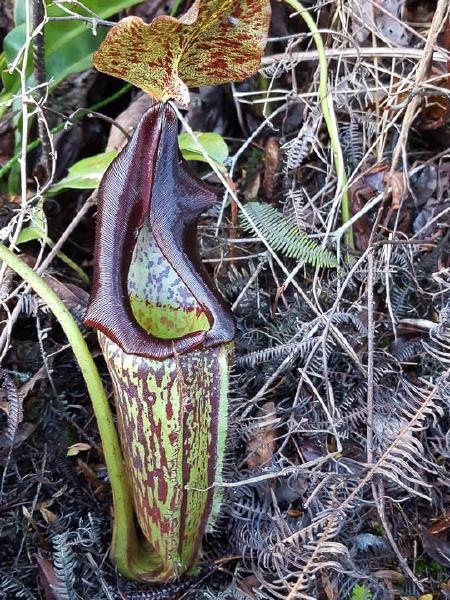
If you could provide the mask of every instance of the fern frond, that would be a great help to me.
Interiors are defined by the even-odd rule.
[[[441,364],[446,369],[450,364],[450,301],[442,310],[440,322],[429,331],[430,341],[425,343],[425,347],[429,355],[430,355]]]
[[[238,587],[237,582],[233,581],[229,587],[225,590],[221,592],[215,591],[203,590],[202,595],[198,597],[198,600],[249,600],[250,597],[245,593]],[[195,596],[196,600],[197,600],[197,596]]]
[[[429,501],[432,487],[424,478],[424,473],[437,474],[437,465],[427,459],[424,447],[417,435],[427,427],[429,422],[442,415],[442,408],[435,402],[436,388],[428,384],[423,388],[412,384],[403,379],[400,388],[397,392],[397,397],[401,402],[398,414],[384,415],[374,414],[374,423],[375,437],[384,440],[380,444],[380,451],[381,455],[375,472],[413,495],[420,496]]]
[[[424,345],[421,339],[415,339],[406,342],[401,346],[394,346],[391,350],[393,356],[401,363],[406,363],[411,362],[418,359],[421,355],[423,353]]]
[[[401,283],[396,282],[396,284],[391,291],[391,299],[392,309],[396,317],[399,318],[410,316],[413,310],[411,303],[411,295],[415,289],[410,285],[403,286]]]
[[[0,576],[0,590],[4,595],[5,600],[8,598],[14,598],[28,600],[35,600],[35,596],[33,592],[26,587],[24,583],[20,580],[19,576],[16,578],[11,575],[4,573]]]
[[[323,217],[320,215],[321,209],[315,206],[310,202],[304,189],[300,188],[301,189],[292,189],[288,191],[288,197],[289,202],[285,204],[285,209],[291,205],[292,219],[305,234],[316,230],[317,225],[323,224]]]
[[[299,230],[296,224],[273,207],[259,202],[249,202],[245,206],[247,212],[269,245],[276,251],[280,252],[287,257],[303,261],[314,266],[325,267],[338,267],[338,263],[334,254],[328,250],[320,247],[315,241]],[[243,218],[241,224],[244,230],[252,232],[254,228],[247,219]]]
[[[352,171],[355,169],[362,159],[364,155],[364,140],[362,131],[358,123],[354,119],[351,122],[340,126],[340,135],[342,148],[346,163],[348,168]]]
[[[369,589],[364,585],[356,584],[353,588],[350,600],[371,600],[372,596],[372,595]]]
[[[296,169],[300,166],[309,153],[311,148],[315,141],[322,117],[321,110],[313,110],[308,116],[296,137],[284,145],[283,148],[286,158],[286,166],[288,171]]]
[[[223,282],[221,289],[222,293],[229,299],[232,299],[236,297],[248,283],[251,278],[259,268],[261,271],[261,262],[265,262],[265,258],[263,261],[257,261],[249,260],[246,266],[231,264],[229,268],[226,271],[226,277],[227,281]]]
[[[76,593],[74,589],[75,579],[75,569],[77,565],[77,558],[68,541],[68,533],[63,533],[54,536],[52,540],[54,548],[53,557],[53,563],[58,582],[58,587],[57,591],[62,600],[76,600]]]
[[[267,348],[250,353],[241,357],[236,360],[236,366],[243,367],[249,366],[254,367],[259,364],[266,362],[283,359],[289,354],[302,356],[305,352],[309,352],[310,348],[318,341],[314,338],[310,338],[302,341],[283,344],[283,345]]]
[[[15,445],[14,444],[18,428],[23,418],[23,410],[22,401],[23,399],[18,392],[13,378],[5,371],[0,371],[0,381],[2,381],[2,386],[5,390],[6,398],[8,402],[8,426],[5,434],[11,448]]]
[[[403,405],[399,409],[399,414],[389,416],[377,414],[374,423],[375,436],[383,440],[380,446],[380,455],[376,463],[368,472],[354,491],[341,506],[349,509],[357,495],[374,475],[381,475],[392,484],[408,492],[413,496],[419,496],[429,501],[432,487],[423,477],[424,472],[436,473],[438,466],[427,459],[425,449],[417,435],[427,427],[429,421],[435,421],[442,413],[442,409],[436,402],[436,396],[437,388],[430,385],[420,388],[403,380],[403,389],[397,391],[397,398],[401,399]]]
[[[34,294],[28,293],[23,293],[19,295],[19,299],[22,312],[27,316],[36,316],[40,312],[47,314],[51,311],[40,298]]]
[[[349,312],[341,312],[343,311],[334,313],[331,317],[331,320],[335,325],[339,325],[341,329],[341,327],[346,325],[351,326],[355,329],[357,333],[367,338],[368,332],[366,326],[357,315]]]

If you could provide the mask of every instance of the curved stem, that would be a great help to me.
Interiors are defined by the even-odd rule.
[[[114,508],[113,550],[114,558],[120,571],[125,575],[131,575],[131,568],[132,558],[137,550],[137,541],[130,490],[123,469],[123,460],[118,438],[108,400],[96,366],[85,341],[74,319],[64,304],[43,279],[3,244],[0,244],[0,260],[6,264],[31,286],[47,305],[59,322],[66,335],[76,357],[88,389],[98,426],[112,489]]]
[[[169,15],[175,18],[180,7],[182,0],[175,0],[175,1],[170,11]]]
[[[327,128],[333,153],[338,181],[339,188],[342,192],[341,212],[343,224],[347,223],[351,219],[347,176],[345,170],[342,150],[340,144],[337,125],[331,96],[328,87],[328,68],[324,44],[320,33],[315,22],[309,13],[298,0],[283,0],[289,5],[302,17],[311,33],[317,48],[319,63],[319,87],[320,101],[324,118]],[[348,248],[354,248],[354,244],[352,228],[351,227],[346,230],[344,237]]]

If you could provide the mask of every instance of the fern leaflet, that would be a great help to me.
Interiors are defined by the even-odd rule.
[[[319,246],[316,241],[310,238],[298,229],[297,225],[270,205],[257,202],[249,202],[245,206],[247,212],[268,244],[273,250],[281,252],[286,257],[304,261],[314,266],[325,267],[337,267],[338,263],[334,254],[328,250]],[[253,227],[245,217],[240,221],[244,231],[253,231]]]
[[[371,600],[372,596],[372,595],[369,589],[364,585],[357,584],[353,587],[350,599],[351,600]]]

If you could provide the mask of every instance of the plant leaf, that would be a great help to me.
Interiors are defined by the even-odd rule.
[[[245,204],[246,211],[257,227],[265,240],[273,249],[288,257],[303,261],[314,266],[325,267],[338,267],[339,264],[335,255],[327,249],[322,247],[313,239],[300,230],[294,221],[281,213],[269,204],[253,201]],[[241,225],[245,231],[253,232],[255,227],[242,215]]]
[[[92,66],[92,55],[106,34],[105,28],[99,28],[95,36],[85,22],[76,20],[70,21],[54,21],[46,24],[44,37],[45,41],[46,76],[51,82],[50,87],[54,87],[69,74],[84,71]],[[9,32],[4,40],[4,49],[6,61],[9,65],[14,61],[25,43],[25,0],[17,0],[15,10],[16,27]],[[101,18],[107,18],[130,6],[136,4],[141,0],[110,0],[106,2],[102,0],[84,0],[83,5]],[[19,89],[20,79],[17,73],[10,74],[4,70],[2,77],[6,94],[10,97]],[[46,0],[48,17],[59,17],[68,15],[62,9],[54,5],[52,0]],[[31,76],[32,68],[32,56],[30,48],[27,71]],[[78,9],[79,14],[90,14]],[[77,12],[76,5],[72,11]]]
[[[207,154],[219,167],[222,166],[228,157],[229,152],[227,144],[219,134],[206,132],[196,132],[195,135],[199,143],[205,150]],[[204,156],[198,149],[190,133],[184,132],[178,136],[179,147],[185,160],[194,160],[203,162],[207,162]]]
[[[117,151],[112,151],[102,153],[80,160],[70,167],[67,176],[57,183],[52,186],[50,191],[55,194],[65,189],[95,189],[99,184],[106,170],[117,155]]]
[[[115,149],[111,151],[102,153],[81,160],[77,162],[70,168],[67,176],[57,183],[51,186],[49,193],[56,194],[66,189],[93,189],[97,188],[105,172],[118,153]],[[220,135],[213,133],[208,133],[198,132],[196,135],[198,140],[204,148],[210,158],[215,161],[220,169],[228,156],[228,146]],[[203,155],[198,151],[189,133],[183,133],[178,137],[179,147],[185,160],[193,160],[207,162]]]
[[[352,588],[351,600],[371,600],[372,596],[371,592],[370,591],[365,585],[361,584],[357,584]]]
[[[66,454],[68,457],[77,455],[81,452],[83,451],[87,451],[91,449],[91,445],[87,443],[81,442],[77,442],[68,447]]]
[[[98,70],[130,82],[159,100],[166,101],[172,98],[185,106],[189,101],[188,86],[215,85],[246,79],[258,69],[265,45],[270,18],[270,0],[196,0],[190,10],[178,19],[168,16],[157,17],[149,25],[137,17],[127,17],[112,28],[94,56],[94,65]]]

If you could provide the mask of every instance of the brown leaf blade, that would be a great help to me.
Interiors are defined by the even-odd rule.
[[[125,18],[112,28],[94,56],[94,64],[99,71],[125,80],[142,89],[156,99],[163,101],[173,99],[185,106],[189,101],[188,86],[215,85],[246,79],[258,69],[266,41],[271,12],[269,0],[197,0],[190,10],[179,19],[168,16],[158,17],[148,24],[138,17]]]
[[[277,448],[277,438],[276,429],[277,423],[276,408],[272,400],[264,403],[258,412],[255,427],[247,444],[247,463],[250,469],[254,469],[267,466],[270,462]]]

